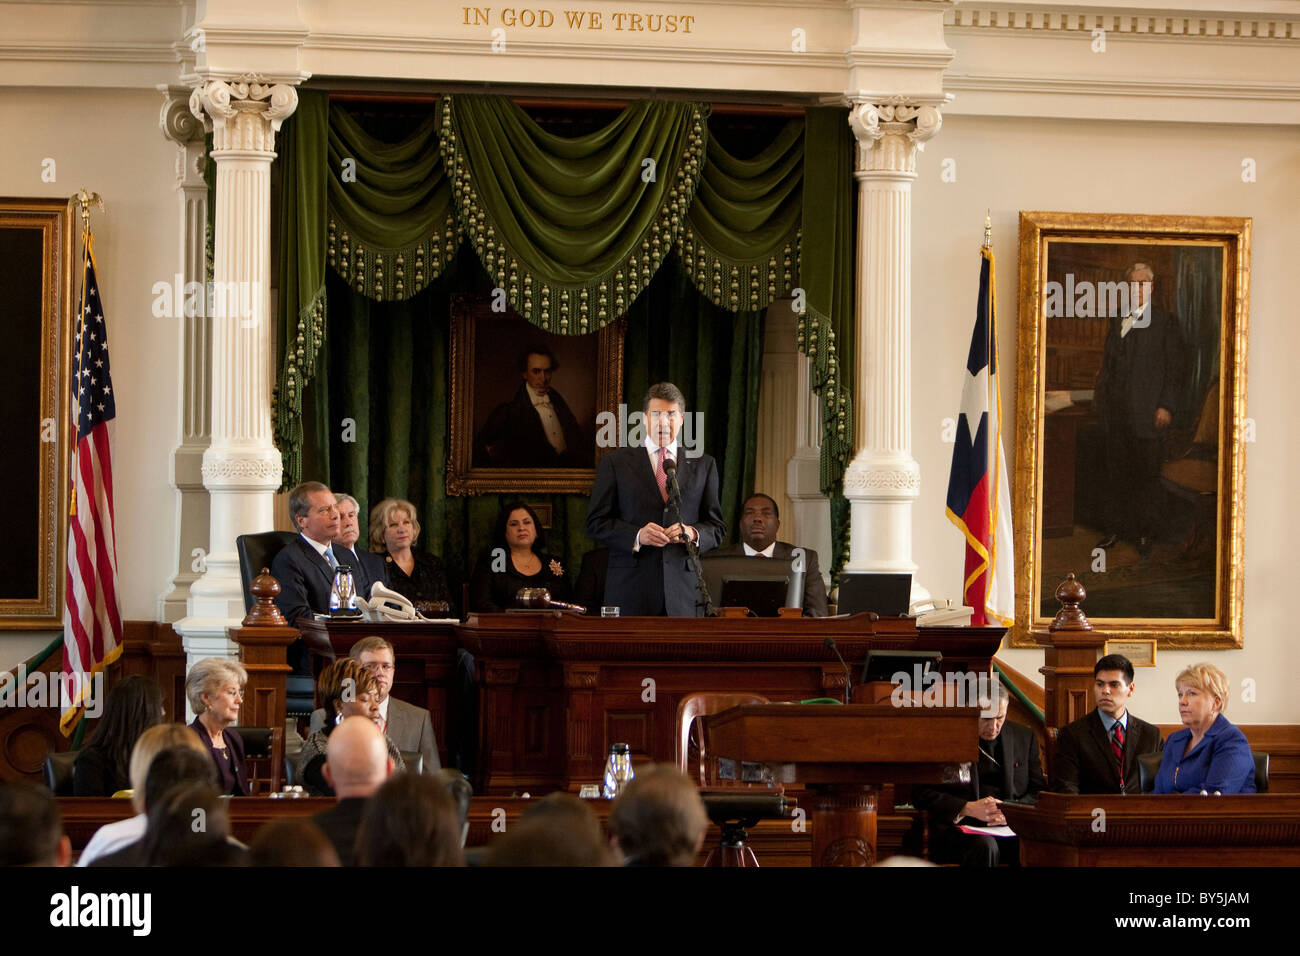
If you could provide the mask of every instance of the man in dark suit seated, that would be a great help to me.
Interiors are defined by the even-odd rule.
[[[610,449],[602,458],[592,488],[586,528],[589,538],[609,549],[603,606],[619,606],[622,616],[701,616],[696,575],[690,566],[683,541],[689,537],[702,553],[715,549],[727,533],[718,498],[719,479],[715,462],[709,455],[683,456],[677,439],[685,418],[685,400],[680,390],[672,383],[658,383],[648,390],[644,405],[646,440],[640,445]],[[680,516],[668,509],[667,461],[675,465],[681,498]]]
[[[1000,807],[1002,802],[1033,803],[1046,784],[1041,768],[1037,740],[1029,728],[1005,721],[1010,699],[1009,694],[999,686],[994,686],[994,700],[980,700],[981,714],[979,722],[979,761],[970,768],[970,782],[932,787],[914,787],[911,800],[918,810],[928,811],[930,824],[930,858],[936,862],[957,862],[970,867],[996,866],[1000,864],[1019,865],[1018,838],[965,833],[959,827],[1005,826],[1006,822]]]
[[[473,466],[478,467],[542,468],[591,468],[593,461],[594,445],[559,392],[551,387],[552,375],[560,367],[554,355],[546,346],[537,346],[520,353],[518,363],[522,383],[511,400],[496,407],[476,436]]]
[[[288,623],[293,626],[301,618],[330,611],[330,597],[336,567],[342,563],[334,555],[332,543],[339,530],[339,514],[333,493],[322,482],[308,481],[295,486],[289,494],[290,519],[300,534],[278,552],[272,562],[271,572],[282,588],[275,602]],[[300,637],[287,650],[287,660],[295,675],[311,676],[310,654]]]
[[[1052,759],[1052,787],[1054,791],[1073,794],[1141,794],[1141,785],[1138,758],[1141,754],[1159,752],[1163,746],[1159,730],[1128,712],[1127,704],[1135,690],[1133,665],[1125,656],[1115,654],[1102,657],[1094,666],[1094,691],[1096,710],[1060,729]]]
[[[379,704],[383,730],[399,751],[406,753],[419,753],[423,756],[422,773],[436,774],[441,768],[429,710],[392,698],[390,694],[395,673],[395,656],[393,646],[381,636],[369,636],[357,642],[349,651],[349,656],[375,675],[380,697]],[[310,729],[312,733],[324,727],[325,711],[319,708],[311,714]]]
[[[386,565],[382,557],[365,549],[356,547],[359,537],[359,503],[350,495],[344,493],[334,496],[339,515],[339,529],[333,540],[333,550],[336,560],[352,568],[356,594],[368,600],[371,594],[371,588],[375,581],[388,586]]]
[[[764,493],[755,493],[745,501],[739,523],[740,543],[717,549],[710,553],[719,555],[791,559],[796,557],[795,552],[800,552],[803,558],[804,583],[803,604],[804,615],[810,617],[825,617],[828,612],[826,590],[819,568],[817,551],[811,549],[801,548],[776,540],[780,525],[778,505],[774,499]]]
[[[322,771],[326,780],[334,790],[337,800],[335,806],[314,815],[311,819],[329,839],[334,846],[343,866],[356,866],[356,840],[366,802],[393,772],[393,762],[389,756],[385,737],[372,720],[361,716],[346,717],[329,736],[326,762]]]

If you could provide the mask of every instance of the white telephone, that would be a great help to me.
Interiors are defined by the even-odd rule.
[[[360,596],[356,596],[356,606],[362,611],[364,620],[373,623],[413,621],[420,617],[411,601],[401,594],[384,586],[381,582],[375,582],[372,586],[370,599],[368,601]]]

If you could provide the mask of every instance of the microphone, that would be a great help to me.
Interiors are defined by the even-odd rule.
[[[845,660],[840,653],[833,637],[827,636],[824,641],[824,645],[833,651],[845,670],[845,681],[844,702],[847,706],[850,701],[851,679],[851,671]]]
[[[663,461],[663,468],[665,475],[665,483],[669,496],[669,502],[680,502],[681,495],[677,475],[677,466],[674,458],[666,454]],[[683,531],[682,540],[686,537]]]

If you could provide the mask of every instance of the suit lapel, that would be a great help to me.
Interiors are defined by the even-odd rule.
[[[1016,794],[1015,787],[1015,766],[1017,757],[1015,743],[1015,739],[1012,734],[1007,732],[1008,725],[1004,725],[1002,751],[1004,784],[1003,799],[1008,800],[1014,799]]]
[[[1119,777],[1118,770],[1111,745],[1111,740],[1105,729],[1104,724],[1098,711],[1094,710],[1090,715],[1089,722],[1089,731],[1100,755],[1102,768],[1105,768],[1107,782],[1111,789],[1117,792],[1119,788]],[[1129,779],[1128,774],[1128,769],[1132,748],[1128,746],[1126,739],[1125,754],[1125,780]],[[1131,718],[1128,724],[1132,725]]]
[[[327,587],[331,587],[333,583],[333,572],[325,558],[303,539],[300,535],[295,541],[303,552],[308,565],[316,570],[325,580]]]

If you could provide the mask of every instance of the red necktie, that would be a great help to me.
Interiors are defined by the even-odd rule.
[[[1123,755],[1124,735],[1124,729],[1122,724],[1117,721],[1113,728],[1111,743],[1117,762],[1120,790],[1122,793],[1124,790],[1124,759]]]
[[[655,471],[655,478],[662,498],[665,503],[668,501],[668,494],[666,484],[666,474],[664,470],[664,460],[666,452],[666,448],[660,447],[657,451],[657,455]]]

